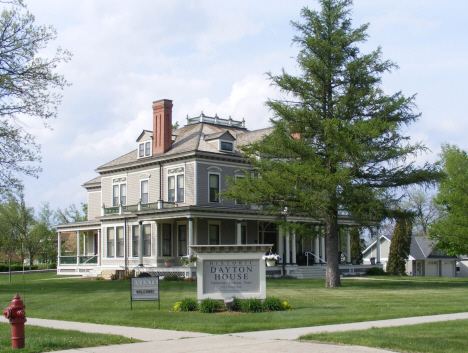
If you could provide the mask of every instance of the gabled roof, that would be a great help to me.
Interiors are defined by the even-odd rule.
[[[219,132],[206,135],[205,136],[205,141],[207,141],[219,139],[228,139],[232,141],[236,140],[235,139],[229,131],[225,131],[223,132]]]
[[[172,132],[176,137],[175,141],[172,144],[171,148],[164,153],[145,158],[144,160],[138,159],[136,149],[97,168],[96,171],[99,172],[104,169],[112,168],[130,164],[137,164],[141,161],[143,163],[161,158],[188,152],[196,151],[214,153],[221,155],[237,156],[241,158],[241,153],[236,145],[234,152],[223,152],[208,142],[202,137],[211,136],[231,136],[234,140],[236,136],[238,140],[237,145],[243,145],[251,143],[272,132],[272,128],[264,129],[250,132],[246,132],[245,128],[230,126],[217,125],[206,123],[199,123],[185,126]]]
[[[83,187],[88,188],[99,186],[101,185],[101,176],[99,176],[97,177],[92,179],[86,182],[82,185]]]
[[[153,132],[149,130],[143,130],[142,132],[136,140],[136,142],[139,142],[142,137],[146,134],[148,134],[152,139],[153,137]]]

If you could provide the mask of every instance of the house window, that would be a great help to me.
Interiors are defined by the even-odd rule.
[[[184,201],[184,177],[183,173],[178,175],[168,176],[168,201],[171,202],[176,202],[183,203]]]
[[[116,249],[117,251],[116,256],[119,257],[123,257],[124,255],[124,228],[122,227],[116,227]]]
[[[132,225],[132,256],[134,257],[138,257],[139,255],[139,227],[138,225],[134,225],[133,227]]]
[[[219,202],[220,182],[220,175],[218,174],[209,174],[209,202]]]
[[[171,224],[163,223],[162,226],[162,256],[172,256],[172,251],[171,253],[172,245],[172,229]]]
[[[148,185],[148,180],[144,180],[146,181],[141,181],[141,202],[146,204],[147,203],[149,202]]]
[[[220,150],[223,151],[232,152],[233,150],[233,143],[231,142],[224,141],[220,141]]]
[[[178,256],[183,256],[187,255],[187,227],[184,223],[184,225],[179,225],[178,228]]]
[[[139,158],[145,157],[144,156],[144,144],[139,144]]]
[[[114,207],[118,206],[119,198],[119,185],[113,185],[113,205]]]
[[[139,144],[138,155],[139,158],[147,157],[151,155],[151,143],[152,142],[148,141]]]
[[[241,225],[241,244],[247,244],[247,226],[245,225]]]
[[[151,256],[151,225],[149,224],[145,224],[147,225],[143,225],[143,256],[147,257]]]
[[[114,239],[115,241],[114,234],[114,228],[107,228],[107,257],[110,258],[114,257]]]
[[[126,205],[126,184],[120,184],[116,185],[113,185],[113,198],[112,196],[113,203],[113,207],[115,207],[119,206],[119,200],[122,205]]]
[[[219,224],[210,224],[209,227],[209,245],[218,245],[220,244],[219,229]]]

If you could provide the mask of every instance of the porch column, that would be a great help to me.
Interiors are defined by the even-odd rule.
[[[60,258],[61,254],[61,232],[59,232],[61,231],[57,232],[58,237],[57,252],[58,257]],[[56,262],[59,263],[59,261]]]
[[[143,265],[143,230],[142,221],[139,221],[139,235],[138,250],[139,260],[139,264],[138,266],[142,267]]]
[[[97,248],[98,260],[98,265],[101,265],[101,255],[101,231],[100,227],[97,231],[97,242],[98,250]]]
[[[79,264],[80,247],[80,233],[81,232],[77,231],[77,256],[76,263]]]
[[[326,256],[325,245],[325,236],[324,234],[321,234],[321,257],[323,264],[326,260]],[[322,231],[320,232],[322,233]]]
[[[319,235],[318,231],[319,229],[317,225],[316,228],[316,233],[317,233],[315,238],[314,255],[314,263],[317,264],[319,263],[320,250]]]
[[[241,229],[241,220],[237,220],[236,222],[237,228],[237,239],[236,244],[240,245],[242,244]]]
[[[297,252],[296,245],[296,232],[293,228],[292,233],[292,264],[296,264],[296,256]]]
[[[290,257],[290,239],[289,230],[290,229],[286,230],[286,250],[285,248],[286,256],[286,260],[285,258],[286,264],[291,264]]]
[[[280,259],[279,263],[283,263],[285,261],[283,251],[283,241],[284,231],[284,227],[280,226],[279,228],[278,237],[278,255],[282,256],[281,257],[281,261]]]
[[[86,242],[88,234],[86,231],[83,237],[83,254],[81,255],[87,255],[88,253],[86,245]]]
[[[193,218],[188,218],[188,234],[189,246],[193,245],[194,245],[194,231]],[[189,255],[193,255],[193,249],[192,249],[189,247]]]
[[[350,233],[350,229],[348,226],[346,230],[347,234],[347,250],[346,263],[349,264],[351,263],[351,248]]]
[[[376,244],[377,250],[376,263],[381,263],[381,246],[380,235],[380,231],[378,227],[377,229],[377,240]]]

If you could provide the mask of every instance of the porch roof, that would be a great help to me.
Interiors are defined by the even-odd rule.
[[[58,231],[64,231],[62,232],[71,231],[76,231],[98,229],[101,227],[101,222],[97,220],[92,220],[94,221],[88,221],[74,222],[61,224],[54,226],[57,230]]]

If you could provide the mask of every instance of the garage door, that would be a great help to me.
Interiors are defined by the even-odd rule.
[[[442,269],[441,267],[442,273],[442,277],[454,277],[454,272],[455,274],[454,267],[454,261],[442,261]]]
[[[438,277],[438,261],[426,261],[425,276],[432,277]]]

